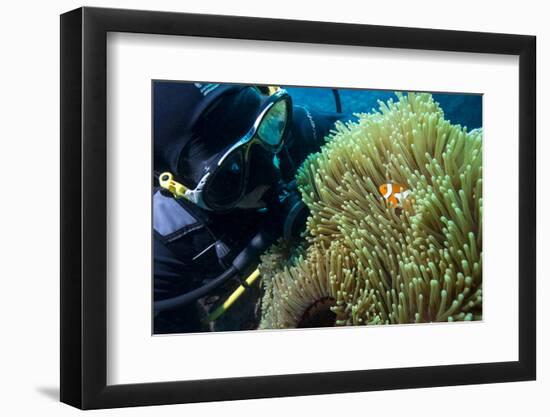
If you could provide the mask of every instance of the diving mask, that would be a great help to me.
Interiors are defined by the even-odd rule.
[[[204,173],[193,190],[173,181],[172,174],[166,173],[160,174],[159,181],[161,186],[173,192],[176,197],[182,197],[207,210],[228,210],[236,207],[245,195],[250,177],[250,166],[251,150],[253,146],[258,145],[266,152],[275,156],[283,147],[289,128],[292,111],[291,99],[285,90],[279,89],[264,101],[252,126],[246,134],[236,142],[230,145],[206,164]],[[177,194],[173,191],[177,189]]]

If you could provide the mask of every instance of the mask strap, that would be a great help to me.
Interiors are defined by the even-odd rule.
[[[270,96],[274,94],[282,88],[278,86],[256,86],[257,90],[262,94],[268,96]]]

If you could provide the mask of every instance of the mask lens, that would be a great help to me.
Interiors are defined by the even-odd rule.
[[[207,197],[208,202],[219,207],[228,206],[234,203],[241,197],[244,180],[244,160],[242,152],[235,152],[227,158],[217,170],[213,177],[209,182],[205,197]]]
[[[271,147],[278,147],[281,143],[285,131],[288,115],[287,100],[281,99],[272,106],[265,115],[261,122],[257,132],[258,136],[262,142]]]

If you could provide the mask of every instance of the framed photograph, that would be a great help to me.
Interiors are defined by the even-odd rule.
[[[536,377],[535,38],[531,36],[226,16],[93,8],[82,8],[61,15],[61,402],[86,409],[532,380]]]

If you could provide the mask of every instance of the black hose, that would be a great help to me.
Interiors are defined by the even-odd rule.
[[[164,311],[182,307],[191,303],[204,296],[211,291],[229,280],[237,274],[238,270],[233,265],[231,267],[206,284],[200,287],[188,292],[175,297],[164,300],[155,301],[154,303],[155,315],[161,311]]]
[[[334,97],[336,107],[336,111],[339,113],[342,113],[342,107],[340,95],[338,89],[334,88],[332,90]]]
[[[275,240],[275,235],[267,230],[262,230],[256,234],[245,248],[237,255],[228,269],[216,277],[200,287],[175,297],[163,300],[155,301],[154,304],[155,315],[162,311],[171,310],[185,306],[199,299],[237,275],[238,274],[244,274],[253,263],[258,261],[260,256],[271,244]]]

